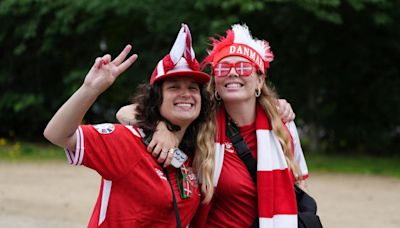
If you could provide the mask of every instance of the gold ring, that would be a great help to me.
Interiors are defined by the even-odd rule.
[[[175,150],[175,148],[171,148],[171,150],[170,148],[168,153],[173,154]]]

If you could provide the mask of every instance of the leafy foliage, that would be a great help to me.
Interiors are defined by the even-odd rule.
[[[99,0],[84,1],[76,0],[2,0],[0,6],[0,103],[2,127],[0,131],[0,137],[34,139],[41,138],[41,133],[49,119],[57,109],[81,84],[84,76],[96,57],[108,53],[115,55],[128,43],[132,43],[139,56],[139,61],[121,77],[109,91],[102,95],[87,115],[85,121],[92,122],[115,121],[114,114],[119,107],[129,102],[128,97],[132,95],[137,84],[148,79],[157,61],[167,53],[182,22],[188,23],[191,28],[195,49],[199,59],[205,56],[209,36],[223,33],[232,23],[243,22],[247,23],[255,36],[269,40],[276,57],[267,78],[275,84],[281,96],[289,100],[296,111],[297,121],[304,133],[306,146],[311,150],[343,151],[354,150],[361,152],[376,151],[383,154],[397,153],[400,140],[400,96],[398,90],[400,83],[398,61],[400,57],[399,2],[387,0],[311,0],[294,1],[288,0],[200,0],[196,1],[120,0],[103,1]]]

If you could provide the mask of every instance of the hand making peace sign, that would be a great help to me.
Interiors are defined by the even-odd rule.
[[[96,91],[97,94],[101,94],[103,92],[112,85],[116,78],[134,63],[138,57],[137,54],[134,54],[127,59],[126,58],[132,48],[132,45],[127,45],[124,49],[115,59],[111,61],[111,55],[107,54],[102,57],[97,57],[94,64],[86,76],[83,85]]]

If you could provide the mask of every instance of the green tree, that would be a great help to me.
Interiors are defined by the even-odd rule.
[[[85,119],[90,122],[114,121],[115,109],[128,102],[137,84],[148,79],[157,61],[161,59],[169,49],[182,22],[188,23],[191,28],[195,49],[199,59],[205,56],[209,35],[223,34],[231,24],[240,22],[247,23],[255,36],[267,39],[276,55],[267,78],[275,84],[281,96],[287,98],[296,110],[298,124],[305,134],[305,145],[311,150],[372,152],[386,154],[399,152],[400,132],[400,96],[397,90],[400,83],[398,61],[400,53],[399,15],[400,5],[399,1],[379,0],[332,0],[328,1],[306,0],[299,1],[281,0],[200,0],[196,1],[120,0],[103,1],[99,0],[84,1],[76,0],[2,0],[0,4],[0,98],[1,122],[0,137],[34,139],[41,138],[41,133],[49,119],[56,110],[82,82],[84,76],[96,57],[107,53],[116,54],[126,43],[132,43],[135,51],[139,54],[139,60],[113,87],[98,100]]]

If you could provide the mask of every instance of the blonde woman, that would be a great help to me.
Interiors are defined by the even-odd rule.
[[[219,39],[213,39],[213,48],[203,63],[211,65],[213,76],[208,88],[213,94],[213,99],[218,102],[216,117],[217,126],[216,133],[216,156],[214,180],[216,188],[212,203],[206,205],[200,210],[193,225],[197,227],[248,227],[252,226],[267,227],[297,227],[297,210],[294,189],[294,183],[303,185],[308,173],[295,125],[292,121],[285,125],[278,113],[276,106],[277,94],[266,84],[266,73],[273,56],[267,41],[253,38],[247,26],[237,24],[227,31],[227,36]],[[250,150],[252,157],[257,160],[256,183],[249,172],[246,165],[238,155],[235,147],[227,135],[228,124],[237,126],[244,141]]]

